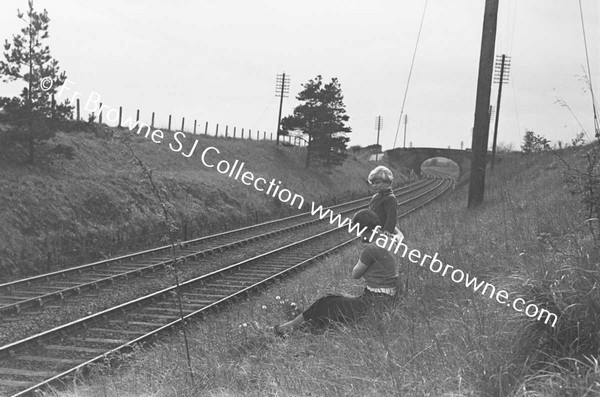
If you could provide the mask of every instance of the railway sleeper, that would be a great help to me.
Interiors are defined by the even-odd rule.
[[[87,342],[103,344],[114,345],[120,345],[124,344],[128,342],[128,340],[121,339],[101,338],[79,337],[72,337],[69,339],[78,342]]]
[[[87,331],[105,334],[119,334],[137,336],[141,336],[146,334],[143,332],[129,330],[113,328],[109,329],[109,328],[94,327],[96,328],[89,328],[89,330]]]
[[[79,285],[83,282],[81,281],[52,281],[51,283],[53,284],[62,286],[63,288],[66,287],[70,287]]]
[[[166,307],[148,307],[143,310],[147,311],[151,311],[149,312],[155,311],[171,313],[179,314],[181,312],[180,311],[177,304],[174,308]],[[181,313],[182,311],[184,315],[194,312],[196,310],[192,310],[184,308],[183,307],[184,306],[192,306],[190,305],[184,305],[182,301],[182,307]],[[153,316],[153,313],[149,314]]]
[[[133,325],[141,327],[145,327],[154,329],[160,326],[159,324],[149,322],[137,321],[133,321],[121,319],[116,319],[114,320],[110,320],[109,323],[112,323],[120,325],[120,326],[125,325]]]
[[[166,320],[171,321],[179,319],[179,316],[167,315],[158,314],[152,313],[146,313],[142,311],[143,312],[132,313],[128,315],[129,318],[138,319],[155,319]]]
[[[182,296],[182,300],[185,297],[195,297],[206,298],[206,297],[220,299],[228,295],[222,293],[218,293],[200,292],[187,292]]]
[[[29,295],[29,297],[27,298],[22,298],[24,299],[28,299],[34,296],[34,297],[40,294],[39,292],[35,292],[28,290],[15,290],[15,294],[22,296],[26,296]]]
[[[248,270],[244,273],[249,277],[267,277],[273,274],[273,273],[272,269],[263,271],[257,270],[251,269],[253,270]]]
[[[203,286],[219,290],[224,290],[222,289],[228,290],[228,292],[242,288],[247,287],[247,285],[241,284],[219,284],[205,283],[207,284],[203,284]],[[223,282],[227,282],[227,280],[223,280]]]
[[[58,364],[62,364],[75,366],[81,364],[80,360],[69,359],[65,358],[60,358],[41,356],[23,355],[19,355],[14,357],[15,360],[23,361],[44,362]]]
[[[107,351],[104,349],[96,348],[92,348],[77,346],[49,345],[44,346],[46,350],[55,351],[60,351],[75,352],[95,354],[102,354]]]
[[[35,382],[27,381],[12,380],[6,379],[0,379],[0,386],[26,388],[35,385]]]
[[[153,306],[148,308],[151,309],[149,310],[168,308],[178,308],[180,303],[176,300],[165,300],[163,301],[157,302],[153,302]],[[187,299],[184,299],[182,296],[181,303],[182,307],[185,306],[194,306],[194,304],[191,300]]]
[[[245,274],[232,274],[229,279],[233,279],[233,281],[255,282],[260,281],[263,277],[267,277],[273,273],[258,274],[246,272],[243,273]]]

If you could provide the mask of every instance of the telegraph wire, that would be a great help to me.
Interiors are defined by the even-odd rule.
[[[400,127],[404,109],[406,99],[410,81],[415,59],[418,46],[420,38],[422,28],[427,6],[428,0],[426,0],[425,3],[422,16],[418,33],[415,47],[412,59],[408,77],[403,100],[399,119],[395,136],[393,148],[395,148],[398,134]]]

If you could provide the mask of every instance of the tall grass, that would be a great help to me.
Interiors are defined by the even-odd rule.
[[[598,302],[598,248],[585,224],[579,199],[570,194],[557,159],[549,154],[505,159],[487,181],[485,205],[476,211],[466,211],[466,187],[458,188],[453,195],[400,222],[410,247],[431,254],[438,252],[441,260],[494,284],[498,288],[561,314],[555,328],[526,316],[428,270],[401,259],[401,277],[408,278],[408,290],[390,310],[373,313],[361,323],[328,330],[320,336],[300,329],[286,339],[278,339],[267,330],[266,325],[282,322],[288,314],[286,300],[304,308],[325,292],[360,293],[362,285],[348,276],[361,248],[358,244],[275,286],[195,325],[190,332],[192,364],[199,377],[192,387],[184,378],[185,356],[181,351],[180,334],[166,339],[153,349],[134,352],[125,369],[108,373],[100,368],[93,382],[70,389],[66,395],[239,396],[340,396],[344,395],[385,396],[598,396],[600,389]],[[565,153],[567,160],[577,162],[576,152]]]

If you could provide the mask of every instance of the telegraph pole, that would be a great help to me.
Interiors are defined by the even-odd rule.
[[[406,138],[407,122],[407,114],[405,114],[404,131],[404,137],[403,144],[403,148],[406,148]]]
[[[489,134],[489,107],[494,58],[498,5],[498,0],[486,0],[485,6],[478,77],[475,113],[472,142],[472,152],[473,156],[469,186],[468,207],[472,208],[482,204],[484,196],[486,159]]]
[[[492,152],[491,167],[491,171],[494,172],[494,165],[496,149],[497,136],[499,120],[500,108],[502,89],[503,84],[509,83],[508,82],[510,67],[510,57],[507,57],[504,53],[500,56],[497,56],[496,65],[496,74],[494,77],[494,82],[499,84],[497,100],[493,141]]]
[[[277,134],[276,139],[277,145],[279,145],[280,131],[281,118],[283,98],[285,96],[289,93],[289,76],[286,77],[285,71],[282,75],[277,75],[276,84],[276,91],[277,89],[276,95],[280,95],[280,100],[278,120],[277,129]]]
[[[376,119],[377,138],[377,147],[379,147],[379,142],[380,132],[382,128],[383,120],[382,121],[382,116],[377,116]]]
[[[375,127],[377,131],[377,142],[376,147],[377,145],[377,152],[376,157],[378,161],[379,159],[379,155],[381,152],[379,144],[380,132],[383,126],[383,121],[382,116],[377,116],[375,122]]]

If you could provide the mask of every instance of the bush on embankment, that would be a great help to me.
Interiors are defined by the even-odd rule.
[[[114,130],[103,126],[85,132],[73,131],[58,134],[49,145],[74,148],[74,159],[58,159],[50,153],[33,166],[26,166],[12,153],[0,153],[0,199],[3,204],[0,215],[0,281],[100,259],[129,251],[163,244],[166,228],[159,212],[160,207],[147,182],[120,140],[113,137]],[[165,140],[159,144],[122,128],[119,133],[131,139],[132,147],[147,166],[153,169],[153,177],[165,187],[176,218],[180,238],[191,238],[296,213],[292,207],[255,189],[203,165],[199,156],[207,146],[215,146],[221,153],[211,152],[212,159],[245,162],[245,169],[263,177],[280,181],[283,186],[300,195],[309,203],[331,204],[341,199],[357,198],[367,194],[366,177],[375,164],[349,157],[343,165],[329,172],[318,168],[304,169],[305,148],[276,146],[271,142],[226,139],[187,134],[184,153],[188,153],[194,138],[199,140],[195,155],[187,158],[169,148],[170,143],[177,148],[171,133],[165,131]],[[399,170],[393,167],[397,185],[407,180]]]

